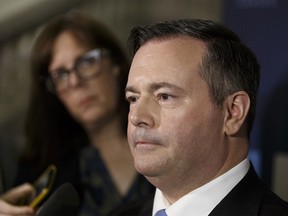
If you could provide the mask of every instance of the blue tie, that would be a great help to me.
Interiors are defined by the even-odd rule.
[[[165,209],[160,209],[162,210],[157,211],[155,215],[156,216],[167,216],[166,211],[165,213]]]

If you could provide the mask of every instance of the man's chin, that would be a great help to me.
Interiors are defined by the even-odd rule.
[[[156,169],[155,165],[154,165],[148,161],[144,160],[134,160],[134,164],[137,171],[138,172],[146,177],[147,175],[147,177],[151,177],[155,176]]]

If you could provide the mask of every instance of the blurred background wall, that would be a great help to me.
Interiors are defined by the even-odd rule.
[[[284,95],[279,100],[280,105],[276,104],[274,97],[268,98],[288,73],[287,61],[288,35],[288,30],[286,22],[288,18],[288,5],[286,0],[58,0],[0,0],[0,136],[8,139],[10,143],[15,143],[16,149],[21,149],[24,140],[23,127],[29,96],[30,79],[29,74],[29,54],[35,36],[43,24],[56,15],[71,10],[81,10],[108,25],[118,36],[124,47],[131,28],[136,25],[141,25],[174,18],[201,18],[210,19],[224,23],[237,32],[240,36],[257,55],[262,68],[262,74],[258,105],[258,111],[255,126],[252,134],[250,156],[257,171],[269,186],[282,197],[288,200],[288,149],[288,135],[284,126],[287,121],[283,120],[288,108],[277,112],[278,116],[273,116],[274,111],[263,112],[268,105],[283,107],[286,95],[284,89],[276,95]],[[278,131],[282,136],[281,141],[275,140],[271,134],[270,142],[263,142],[269,140],[263,134],[267,135],[272,131]],[[265,119],[267,115],[279,120],[273,126],[263,129],[263,125],[272,125],[271,119]],[[283,130],[277,128],[282,125]],[[283,86],[288,86],[287,81]]]

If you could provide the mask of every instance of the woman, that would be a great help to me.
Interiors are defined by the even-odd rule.
[[[48,23],[36,40],[32,52],[31,62],[32,68],[32,92],[27,121],[27,147],[20,164],[19,178],[23,181],[33,181],[50,164],[55,164],[59,170],[55,180],[54,189],[65,182],[71,182],[79,193],[82,201],[80,215],[106,215],[114,208],[126,202],[151,193],[154,189],[143,177],[136,173],[126,136],[128,105],[124,100],[124,89],[126,84],[129,65],[124,53],[115,38],[107,28],[91,18],[76,12],[57,17]]]

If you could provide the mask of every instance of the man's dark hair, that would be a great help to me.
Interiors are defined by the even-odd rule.
[[[167,21],[143,27],[139,26],[132,29],[128,41],[128,47],[132,56],[134,56],[138,49],[147,42],[153,40],[165,40],[181,36],[188,36],[194,39],[200,40],[204,42],[207,50],[202,59],[202,63],[200,72],[203,79],[207,82],[212,100],[217,106],[221,106],[227,97],[235,92],[243,90],[249,95],[251,103],[247,119],[248,135],[250,134],[252,128],[256,110],[256,101],[260,78],[260,67],[255,56],[252,52],[246,45],[242,43],[238,36],[228,28],[223,25],[210,20],[192,19],[181,19],[177,20]]]

